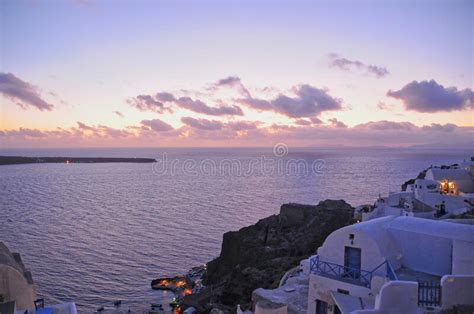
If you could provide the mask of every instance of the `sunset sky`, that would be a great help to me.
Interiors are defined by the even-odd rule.
[[[189,1],[2,0],[0,10],[0,143],[3,148],[13,147],[230,146],[272,146],[279,141],[296,146],[349,146],[474,145],[474,1],[447,0],[440,1]]]

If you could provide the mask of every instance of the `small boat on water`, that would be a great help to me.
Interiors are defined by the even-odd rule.
[[[118,300],[114,301],[114,306],[118,307],[119,306],[121,305],[122,301],[123,300]]]
[[[151,307],[154,308],[161,308],[164,306],[162,304],[158,303],[151,303]]]

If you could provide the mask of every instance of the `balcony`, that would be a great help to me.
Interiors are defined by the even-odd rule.
[[[377,270],[385,268],[385,277],[389,280],[398,280],[396,275],[388,261],[385,261],[370,271],[352,268],[333,263],[322,261],[317,256],[310,259],[310,269],[312,274],[316,274],[325,277],[369,288],[371,288],[371,281],[374,274]]]

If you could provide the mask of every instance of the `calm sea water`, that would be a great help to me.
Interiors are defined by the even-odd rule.
[[[474,151],[394,149],[342,149],[320,150],[291,149],[287,152],[284,147],[281,151],[258,149],[116,149],[62,150],[0,150],[1,155],[57,156],[154,157],[160,161],[154,164],[111,163],[107,164],[37,164],[0,166],[0,241],[4,241],[12,250],[20,252],[37,285],[39,294],[51,302],[62,301],[75,301],[81,312],[88,313],[103,305],[111,307],[114,300],[123,299],[125,307],[140,308],[152,302],[162,302],[172,295],[150,290],[150,281],[156,277],[183,273],[194,266],[203,264],[219,254],[223,233],[254,223],[259,219],[278,212],[281,204],[288,202],[315,204],[324,199],[343,199],[355,206],[373,202],[378,195],[398,190],[401,184],[431,164],[447,164],[457,162],[474,155]]]

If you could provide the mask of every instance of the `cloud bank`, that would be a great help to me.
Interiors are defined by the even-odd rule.
[[[161,119],[143,120],[137,125],[132,125],[119,129],[101,125],[88,125],[77,121],[77,125],[66,129],[59,128],[51,130],[44,130],[24,128],[0,131],[0,139],[4,145],[11,147],[52,147],[85,146],[160,146],[165,147],[208,146],[239,146],[243,147],[252,146],[260,147],[265,146],[272,146],[276,143],[283,142],[290,146],[304,146],[308,147],[325,146],[395,146],[426,145],[440,147],[449,146],[470,147],[474,146],[474,127],[460,127],[453,124],[430,124],[419,127],[409,122],[379,121],[373,121],[350,127],[333,118],[325,124],[299,125],[267,125],[261,122],[249,121],[233,121],[227,122],[189,117],[183,117],[181,126],[176,129]]]
[[[351,127],[336,118],[328,118],[322,113],[343,110],[343,101],[331,95],[328,90],[305,84],[295,86],[287,91],[268,88],[248,90],[238,76],[229,76],[213,83],[200,91],[159,92],[155,94],[141,94],[128,100],[129,104],[141,111],[160,113],[173,112],[179,108],[209,117],[181,116],[180,125],[170,125],[163,117],[143,120],[121,128],[115,128],[104,125],[88,125],[79,121],[72,127],[46,130],[23,128],[0,130],[0,141],[7,147],[25,147],[124,146],[259,146],[271,145],[280,142],[296,146],[389,146],[432,145],[437,146],[450,145],[473,146],[474,127],[460,127],[453,124],[428,124],[420,127],[410,122],[398,122],[385,120],[362,123]],[[411,82],[398,91],[388,91],[387,96],[402,100],[409,110],[429,112],[472,109],[473,92],[469,89],[459,90],[453,87],[446,88],[433,81]],[[29,102],[29,106],[38,99],[30,99],[38,95],[34,87],[10,74],[1,77],[3,85],[1,90],[2,94]],[[290,119],[290,123],[285,124],[270,122],[239,120],[245,114],[241,108],[274,113]],[[228,91],[220,89],[231,89],[238,92],[227,98],[227,105],[213,93],[229,95]],[[378,109],[386,109],[391,107],[380,103]],[[121,111],[113,111],[117,116],[122,117]],[[203,99],[210,103],[219,105],[209,105]]]

